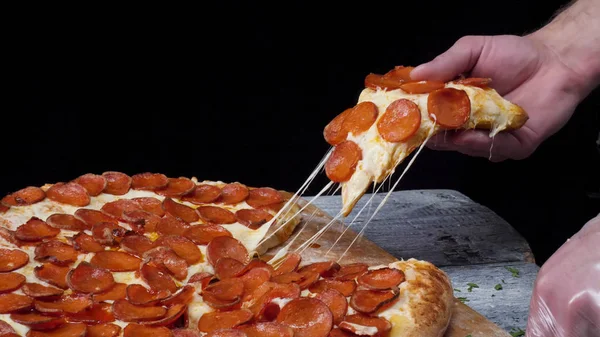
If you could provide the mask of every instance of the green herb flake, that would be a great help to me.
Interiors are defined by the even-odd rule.
[[[459,289],[454,288],[453,290],[456,292],[461,292],[461,290]]]
[[[458,297],[457,299],[463,303],[468,302],[470,301],[465,297]]]
[[[473,283],[467,283],[468,287],[468,292],[472,292],[472,289],[475,288],[479,288],[479,286],[477,284]]]
[[[466,337],[472,337],[472,335],[470,334],[468,335],[464,336]]]
[[[503,288],[501,284],[498,284],[494,286],[495,290],[502,290]]]
[[[516,269],[511,267],[506,266],[505,268],[510,272],[511,272],[513,277],[519,277],[519,270]]]
[[[502,283],[506,284],[505,280],[504,279],[500,280],[502,281]]]
[[[521,330],[523,329],[518,328],[514,329],[514,327],[510,332],[511,336],[516,337],[524,336],[525,335],[525,331]]]

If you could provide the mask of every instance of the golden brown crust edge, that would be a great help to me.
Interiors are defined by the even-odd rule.
[[[390,266],[401,269],[405,272],[407,285],[403,290],[409,293],[411,297],[409,301],[408,309],[412,318],[411,322],[403,322],[406,324],[396,324],[388,337],[442,337],[445,333],[449,325],[452,315],[454,299],[452,284],[447,274],[429,262],[412,259],[392,263]]]

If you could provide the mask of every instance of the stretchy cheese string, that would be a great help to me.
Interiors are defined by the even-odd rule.
[[[326,154],[304,183],[299,189],[281,209],[274,217],[272,221],[266,225],[270,227],[273,224],[277,222],[278,227],[269,235],[264,238],[259,242],[257,246],[259,246],[274,235],[299,214],[309,205],[322,193],[333,183],[331,182],[314,198],[292,216],[288,218],[289,219],[282,224],[279,224],[280,217],[284,210],[287,209],[287,211],[284,216],[288,215],[292,208],[291,206],[295,204],[298,199],[302,196],[308,187],[312,182],[326,162],[332,152],[332,148],[330,148]]]
[[[395,189],[403,177],[410,168],[418,156],[421,151],[434,133],[434,128],[432,128],[429,133],[427,137],[420,146],[409,162],[400,176],[396,181],[391,189],[387,192],[385,196],[368,220],[366,221],[361,230],[358,234],[349,245],[342,255],[337,259],[338,264],[347,253],[354,244],[358,238],[362,236],[365,230],[374,217],[385,204],[387,200],[391,194]],[[373,199],[371,198],[368,202],[369,202]]]

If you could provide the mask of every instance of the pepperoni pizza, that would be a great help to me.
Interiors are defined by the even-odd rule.
[[[452,289],[448,276],[428,262],[413,259],[380,266],[369,266],[362,263],[340,264],[330,261],[303,263],[299,254],[290,253],[273,266],[259,258],[264,251],[285,241],[300,221],[295,203],[287,201],[286,194],[269,187],[252,188],[239,183],[200,181],[183,177],[173,178],[157,173],[125,174],[118,171],[99,174],[85,174],[73,180],[38,187],[30,186],[5,196],[0,203],[0,336],[127,337],[186,337],[197,336],[220,337],[274,337],[439,336],[448,325],[451,313]],[[271,239],[266,239],[275,227],[282,229]]]
[[[415,81],[410,79],[410,73],[413,67],[398,66],[383,75],[371,73],[365,77],[365,87],[359,96],[358,103],[339,114],[324,128],[324,138],[334,148],[325,166],[327,176],[331,181],[342,184],[342,215],[347,216],[357,202],[364,194],[371,183],[380,183],[394,172],[395,168],[416,149],[422,146],[432,135],[447,130],[478,128],[491,130],[489,136],[494,137],[498,132],[520,128],[528,119],[527,113],[519,106],[505,99],[489,86],[491,79],[485,78],[465,78],[464,76],[448,82],[434,81]]]

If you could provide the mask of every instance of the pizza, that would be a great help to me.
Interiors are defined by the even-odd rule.
[[[505,99],[489,86],[491,78],[476,78],[461,76],[448,82],[434,81],[414,81],[410,79],[410,71],[414,68],[409,66],[397,66],[383,75],[371,73],[364,78],[365,87],[360,94],[357,103],[341,112],[326,125],[323,132],[324,138],[333,148],[325,166],[326,175],[333,182],[341,184],[342,204],[342,215],[347,216],[372,183],[381,183],[415,150],[423,146],[432,135],[448,130],[471,129],[490,129],[489,137],[493,137],[499,132],[517,129],[523,126],[528,119],[528,115],[520,106]]]
[[[146,172],[133,175],[112,171],[99,174],[88,173],[69,181],[24,188],[6,195],[0,202],[0,336],[62,337],[193,337],[272,337],[441,336],[448,325],[452,312],[452,285],[446,274],[429,262],[412,259],[394,262],[388,265],[345,264],[327,260],[304,262],[299,254],[290,252],[277,262],[265,261],[265,252],[287,240],[302,220],[298,205],[283,192],[270,187],[250,187],[238,182],[201,181],[194,177],[168,177],[163,174]]]

